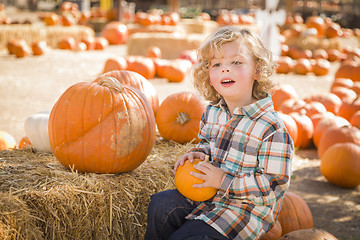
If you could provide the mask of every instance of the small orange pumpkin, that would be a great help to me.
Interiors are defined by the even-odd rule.
[[[297,99],[298,97],[297,93],[295,89],[292,85],[288,84],[281,84],[274,86],[271,90],[271,95],[274,106],[274,109],[278,111],[280,108],[283,102],[288,99]]]
[[[28,137],[24,136],[26,137],[22,137],[19,142],[18,147],[18,149],[23,149],[32,147],[32,145]]]
[[[94,41],[95,39],[94,49],[97,50],[103,50],[109,46],[109,41],[104,37],[95,37]]]
[[[104,73],[116,70],[126,70],[128,66],[127,63],[126,59],[123,57],[119,56],[115,58],[110,58],[105,61],[103,72]]]
[[[101,36],[105,37],[109,42],[109,44],[120,45],[118,44],[123,44],[127,41],[129,33],[128,34],[128,29],[126,25],[120,22],[116,21],[109,22],[111,23],[106,24],[101,33]]]
[[[298,129],[298,136],[295,143],[294,142],[295,147],[303,148],[303,149],[307,148],[311,145],[313,136],[314,130],[313,124],[310,118],[304,113],[293,112],[289,114],[295,121],[297,125]]]
[[[49,139],[52,151],[61,164],[70,169],[74,169],[80,172],[115,173],[127,172],[135,169],[146,159],[154,144],[156,131],[155,119],[148,100],[140,91],[130,86],[121,83],[114,78],[104,77],[98,81],[77,83],[68,88],[59,98],[52,109],[49,118]]]
[[[307,102],[316,101],[321,103],[325,106],[326,110],[335,114],[337,114],[342,103],[341,99],[336,95],[332,93],[326,92],[327,93],[322,93],[314,94],[308,97],[304,98],[304,101]]]
[[[193,167],[196,164],[198,164],[202,161],[199,159],[195,159],[191,164],[189,160],[185,161],[184,165],[180,165],[177,170],[175,174],[175,185],[178,191],[184,196],[194,201],[205,201],[213,197],[218,191],[214,188],[209,187],[205,188],[194,188],[193,185],[196,184],[200,184],[205,181],[191,175],[190,172],[203,173]]]
[[[351,120],[350,118],[350,123],[351,125],[356,127],[360,129],[360,110],[358,111],[353,114]]]
[[[150,46],[152,47],[148,48],[146,55],[146,57],[151,58],[161,58],[161,49],[159,47],[155,46]]]
[[[279,112],[278,113],[279,117],[280,117],[284,124],[291,137],[292,138],[294,143],[296,142],[298,134],[298,130],[297,125],[295,121],[290,115]]]
[[[141,56],[128,56],[124,59],[126,59],[128,67],[127,66],[127,70],[133,71],[138,73],[147,79],[151,79],[154,78],[156,72],[155,67],[154,61],[150,58]]]
[[[159,132],[162,137],[168,140],[172,140],[181,144],[192,141],[196,143],[200,141],[198,138],[199,126],[202,115],[205,109],[205,104],[202,98],[194,93],[188,92],[178,92],[170,95],[163,100],[160,106],[156,115],[156,121]]]
[[[346,188],[354,188],[360,185],[360,166],[359,162],[360,156],[360,146],[356,144],[347,142],[345,143],[339,143],[332,146],[325,152],[321,158],[320,169],[322,175],[330,182],[338,186]]]
[[[39,55],[43,55],[47,49],[47,42],[44,40],[40,40],[42,41],[37,41],[32,44],[31,46],[33,54],[38,56]]]

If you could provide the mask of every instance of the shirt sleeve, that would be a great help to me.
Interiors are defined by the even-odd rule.
[[[247,173],[241,173],[235,176],[226,171],[220,190],[225,198],[236,199],[257,205],[269,205],[273,204],[281,198],[289,187],[291,171],[291,165],[294,149],[293,141],[289,135],[283,128],[275,132],[263,141],[258,151],[258,166],[255,172]]]
[[[204,112],[200,121],[200,123],[198,137],[200,140],[200,141],[197,145],[197,146],[189,150],[189,152],[202,152],[209,156],[210,156],[211,152],[210,151],[210,146],[209,142],[210,140],[210,136],[211,128],[207,122],[207,120],[211,106],[209,105]]]

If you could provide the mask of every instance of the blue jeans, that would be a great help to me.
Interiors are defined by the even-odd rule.
[[[175,189],[165,191],[152,195],[151,198],[148,209],[148,223],[145,236],[145,240],[191,240],[214,239],[224,240],[228,239],[202,220],[186,220],[185,217],[197,207],[197,203],[192,203],[183,196]]]

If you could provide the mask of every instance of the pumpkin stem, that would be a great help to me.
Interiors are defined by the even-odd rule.
[[[121,92],[125,89],[124,88],[122,85],[116,78],[107,76],[105,77],[103,77],[98,80],[98,84],[105,87],[111,88],[117,91],[117,92]]]
[[[189,121],[190,121],[189,115],[187,113],[183,112],[180,113],[179,112],[176,120],[176,123],[178,123],[182,125],[183,126]]]

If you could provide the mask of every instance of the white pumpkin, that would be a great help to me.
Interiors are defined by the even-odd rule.
[[[49,142],[48,129],[48,123],[50,112],[51,111],[43,111],[29,116],[25,121],[25,131],[26,135],[29,139],[33,147],[39,151],[46,152],[52,152],[51,147]]]

